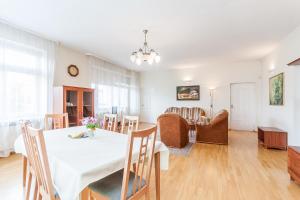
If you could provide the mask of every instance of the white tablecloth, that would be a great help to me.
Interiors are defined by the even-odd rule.
[[[48,157],[50,165],[50,169],[55,188],[62,200],[72,200],[77,199],[82,190],[91,183],[103,178],[123,168],[124,167],[125,157],[128,139],[126,135],[112,132],[100,129],[96,129],[95,138],[70,139],[67,134],[74,133],[87,130],[86,128],[81,126],[82,127],[76,127],[46,131],[44,133]],[[157,141],[155,147],[155,152],[161,152],[161,169],[168,170],[169,152],[165,145],[159,141]],[[22,136],[19,136],[15,143],[15,149],[16,153],[21,153],[26,156],[25,148],[23,142]],[[134,142],[133,154],[133,158],[137,159],[140,142]]]

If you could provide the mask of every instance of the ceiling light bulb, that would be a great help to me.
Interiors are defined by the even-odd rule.
[[[153,58],[155,58],[156,54],[157,55],[155,51],[152,49],[151,49],[150,53],[150,57]]]
[[[141,58],[138,57],[136,60],[136,64],[139,65],[141,65],[141,61],[142,63]]]
[[[152,65],[154,60],[151,58],[147,60],[148,64],[151,65]]]
[[[143,52],[142,49],[139,49],[139,50],[136,55],[137,55],[137,57],[141,58],[143,56]]]
[[[130,56],[130,60],[134,63],[136,59],[136,53],[134,53]]]
[[[159,63],[161,58],[159,57],[161,56],[157,55],[155,57],[155,62],[158,63]]]

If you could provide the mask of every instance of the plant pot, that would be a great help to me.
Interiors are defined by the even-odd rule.
[[[88,129],[87,133],[88,137],[94,137],[94,133],[96,129],[94,128],[88,128]]]

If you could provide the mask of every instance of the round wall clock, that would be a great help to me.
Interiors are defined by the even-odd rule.
[[[75,77],[79,74],[79,70],[77,66],[75,65],[70,65],[68,68],[68,72],[70,76]]]

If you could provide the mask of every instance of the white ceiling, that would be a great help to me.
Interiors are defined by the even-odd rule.
[[[91,53],[119,65],[138,70],[143,70],[159,68],[181,68],[196,67],[214,63],[235,62],[261,58],[273,49],[281,39],[300,25],[300,0],[294,0],[105,0],[18,0],[0,0],[0,18],[18,26],[86,53]],[[151,66],[144,64],[140,66],[131,63],[129,57],[132,51],[137,49],[143,44],[143,36],[142,29],[149,28],[149,45],[160,53],[162,59],[160,64]]]

